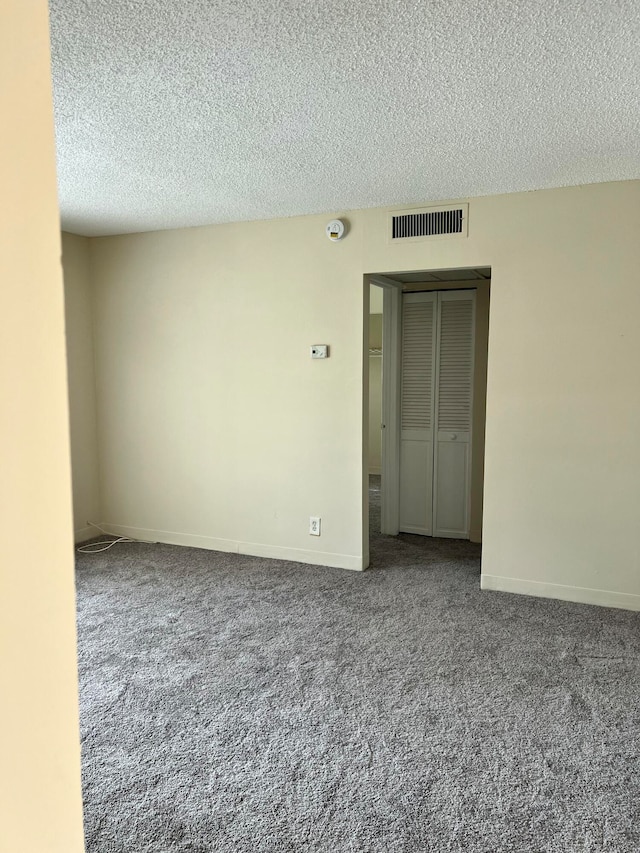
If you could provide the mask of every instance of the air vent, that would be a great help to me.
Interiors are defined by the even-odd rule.
[[[395,211],[390,214],[390,237],[392,242],[429,239],[447,237],[462,237],[467,236],[468,205],[461,205],[436,208],[428,208],[403,211]]]

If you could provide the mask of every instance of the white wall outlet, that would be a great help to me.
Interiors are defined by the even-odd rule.
[[[328,358],[329,354],[329,349],[328,345],[312,345],[310,349],[312,359],[321,359]]]
[[[309,522],[309,535],[320,536],[321,534],[321,517],[310,517]]]

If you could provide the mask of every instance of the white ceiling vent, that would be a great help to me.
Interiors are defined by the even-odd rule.
[[[466,237],[468,233],[468,204],[394,211],[389,214],[389,233],[390,242],[394,243],[439,238]]]

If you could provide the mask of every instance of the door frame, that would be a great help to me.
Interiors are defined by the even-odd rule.
[[[368,463],[368,390],[369,288],[371,283],[383,288],[383,383],[382,418],[384,425],[381,446],[381,469],[382,475],[381,498],[381,532],[396,536],[399,532],[400,436],[401,340],[402,293],[418,290],[476,289],[476,318],[479,311],[485,319],[481,326],[476,326],[474,373],[478,370],[478,353],[483,350],[484,390],[482,397],[473,400],[474,422],[474,442],[479,442],[477,454],[472,447],[472,491],[474,482],[479,483],[480,492],[476,497],[476,518],[472,510],[470,540],[479,544],[482,540],[482,512],[484,485],[486,402],[488,356],[487,351],[491,312],[490,307],[491,278],[480,281],[465,279],[442,282],[420,282],[420,287],[406,285],[384,274],[368,273],[363,276],[365,327],[363,356],[366,369],[363,384],[363,405],[363,568],[369,565]],[[477,264],[488,267],[493,270],[491,263]],[[467,269],[467,265],[448,269]],[[430,272],[416,269],[415,272]]]
[[[400,440],[399,423],[400,403],[400,365],[402,284],[383,275],[375,274],[368,276],[368,285],[375,285],[383,288],[382,357],[382,399],[381,412],[382,416],[381,457],[381,533],[396,536],[399,532]]]

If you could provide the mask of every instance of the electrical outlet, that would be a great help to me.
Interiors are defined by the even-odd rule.
[[[310,517],[309,522],[309,535],[320,536],[321,534],[321,517]]]

